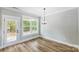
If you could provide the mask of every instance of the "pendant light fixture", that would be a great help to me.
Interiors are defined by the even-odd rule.
[[[42,24],[47,24],[46,19],[46,8],[43,8],[43,20]]]

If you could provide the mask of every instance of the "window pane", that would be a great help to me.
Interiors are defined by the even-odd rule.
[[[32,25],[31,28],[32,26],[32,31],[37,31],[37,22],[35,21],[31,21]]]
[[[24,16],[22,20],[23,22],[23,26],[22,24],[23,30],[23,35],[29,35],[27,34],[37,33],[38,31],[38,26],[37,28],[38,24],[37,21],[38,23],[37,19],[30,17],[28,17]]]
[[[16,39],[16,34],[17,36],[16,29],[16,25],[17,27],[16,22],[14,19],[9,19],[6,21],[7,25],[6,23],[7,27],[6,25],[7,29],[7,42],[15,41]]]
[[[24,32],[30,31],[30,21],[24,20],[23,22],[23,26]]]
[[[26,35],[29,31],[30,33],[30,21],[27,17],[23,17],[22,22],[23,20],[22,28],[23,26],[23,35]]]

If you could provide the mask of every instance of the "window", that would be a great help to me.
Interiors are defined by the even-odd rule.
[[[31,34],[34,33],[38,32],[38,20],[34,18],[23,16],[23,20],[22,18],[23,24],[22,23],[23,31],[23,35]]]
[[[26,32],[30,31],[30,22],[31,21],[25,20],[23,22],[23,28],[24,30],[22,31]]]
[[[31,25],[32,23],[31,27],[32,31],[33,32],[37,31],[37,21],[35,19],[31,19]]]

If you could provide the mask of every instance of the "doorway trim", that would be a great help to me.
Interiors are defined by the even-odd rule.
[[[6,46],[8,44],[10,44],[14,41],[11,42],[5,43],[6,39],[6,35],[7,35],[6,31],[7,31],[5,27],[6,23],[6,20],[9,19],[13,19],[17,21],[16,24],[17,22],[18,29],[17,27],[18,32],[17,35],[18,39],[17,37],[16,41],[21,39],[20,34],[21,36],[20,29],[20,19],[21,21],[20,17],[7,15],[2,15],[2,45],[3,47],[6,43]]]

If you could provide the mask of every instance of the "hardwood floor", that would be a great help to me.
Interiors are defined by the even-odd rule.
[[[18,44],[8,47],[4,48],[0,50],[2,52],[78,52],[79,50],[76,48],[72,47],[62,44],[52,41],[47,40],[42,38],[38,38],[25,42]]]

